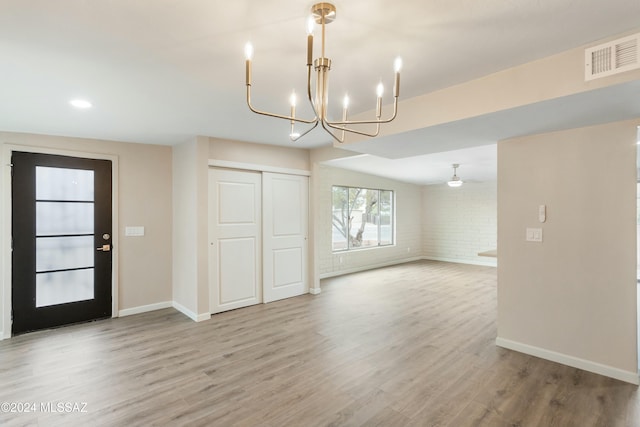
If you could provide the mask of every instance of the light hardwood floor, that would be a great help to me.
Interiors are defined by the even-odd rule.
[[[496,272],[494,268],[424,261],[323,280],[321,295],[300,297],[215,315],[207,322],[195,323],[172,309],[24,335],[0,342],[0,402],[36,403],[38,412],[23,414],[0,413],[0,425],[87,426],[183,425],[204,426],[497,426],[640,426],[640,408],[636,386],[496,347]],[[86,402],[86,413],[42,413],[39,404],[49,402]]]

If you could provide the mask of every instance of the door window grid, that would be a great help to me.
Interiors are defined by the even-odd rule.
[[[95,202],[94,187],[94,171],[88,170],[36,166],[36,308],[78,301],[90,300],[94,298],[94,206]]]

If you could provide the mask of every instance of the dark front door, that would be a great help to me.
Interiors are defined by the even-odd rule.
[[[12,333],[19,333],[108,317],[112,315],[112,238],[112,207],[111,174],[112,166],[110,161],[31,153],[13,152],[12,157]]]

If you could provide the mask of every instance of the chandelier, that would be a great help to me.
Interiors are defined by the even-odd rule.
[[[382,100],[384,88],[381,82],[377,86],[376,92],[377,96],[375,119],[369,120],[348,120],[349,96],[345,95],[342,107],[342,120],[335,121],[329,120],[327,115],[328,105],[328,79],[331,66],[331,59],[325,57],[325,25],[331,23],[336,17],[336,9],[334,5],[329,3],[317,3],[311,9],[312,14],[308,19],[307,30],[307,97],[311,105],[315,117],[308,119],[296,117],[296,111],[297,97],[294,90],[290,98],[290,115],[276,114],[258,110],[251,105],[251,79],[253,48],[249,42],[245,47],[246,63],[246,98],[249,109],[255,113],[290,121],[291,127],[290,137],[292,141],[296,141],[306,135],[320,124],[334,139],[340,143],[344,142],[346,132],[371,137],[378,136],[381,124],[390,122],[395,119],[397,112],[400,79],[401,59],[397,58],[394,65],[395,71],[393,111],[390,117],[382,119]],[[321,56],[313,61],[313,30],[316,23],[321,26]],[[295,131],[296,121],[311,126],[301,134]],[[361,125],[371,125],[375,125],[375,131],[364,131]],[[312,90],[312,66],[316,73],[314,90]]]

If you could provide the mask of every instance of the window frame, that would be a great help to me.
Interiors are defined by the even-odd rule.
[[[379,188],[358,187],[345,185],[332,185],[331,190],[332,199],[331,208],[331,241],[332,253],[336,253],[381,248],[395,246],[396,242],[396,231],[395,233],[396,224],[395,220],[396,214],[396,198],[394,190]],[[336,228],[335,213],[337,211],[334,198],[336,189],[340,189],[346,192],[347,205],[350,199],[350,191],[355,190],[360,191],[364,190],[376,193],[376,205],[377,214],[375,214],[375,219],[377,239],[377,244],[364,246],[352,246],[351,229],[350,224],[348,227],[348,236],[344,236],[346,241],[346,248],[335,248],[334,233]],[[383,216],[380,208],[383,202],[381,197],[383,193],[389,193],[389,223],[390,237],[387,243],[383,243],[382,234],[382,220]],[[349,206],[347,206],[347,217],[355,210]],[[342,219],[344,224],[345,220],[344,215]],[[343,236],[345,234],[339,230]]]

